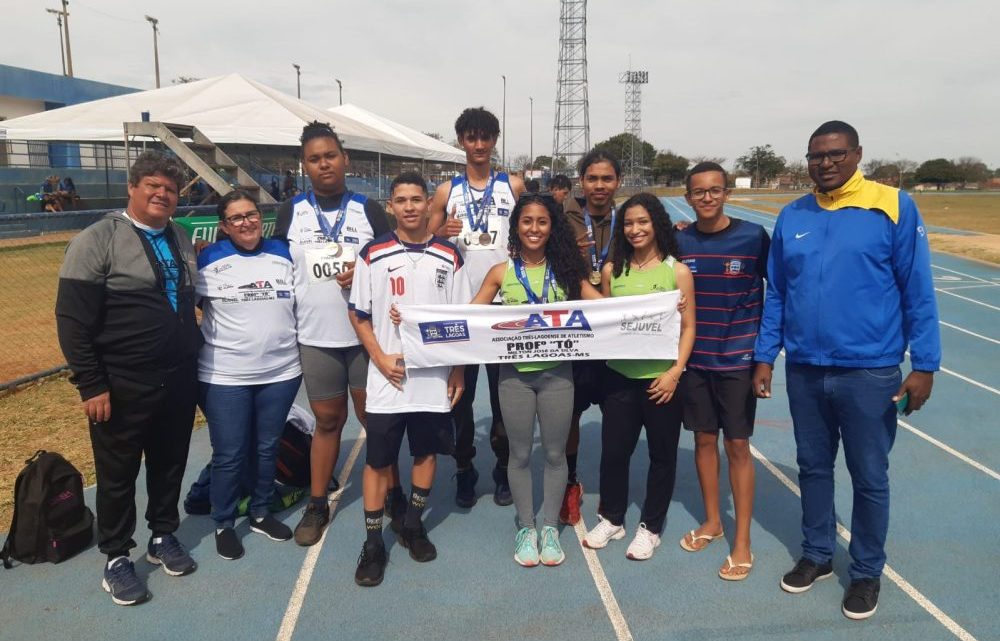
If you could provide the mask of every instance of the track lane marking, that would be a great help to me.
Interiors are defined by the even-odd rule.
[[[961,641],[978,641],[975,637],[939,608],[890,566],[886,564],[883,571],[885,576],[897,586],[950,632]],[[750,449],[753,456],[784,485],[797,496],[801,498],[801,493],[799,487],[760,452],[752,443]],[[851,532],[838,521],[837,526],[837,532],[848,544],[851,539]]]
[[[1000,345],[1000,340],[996,339],[976,333],[956,325],[943,321],[939,321],[939,323],[944,326],[989,342]]]
[[[600,597],[613,627],[618,641],[630,641],[634,639],[604,571],[595,551],[584,546],[583,541],[587,532],[584,520],[582,516],[573,528]]]

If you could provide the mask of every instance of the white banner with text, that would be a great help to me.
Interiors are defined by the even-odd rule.
[[[627,359],[677,359],[680,331],[680,314],[677,310],[679,291],[596,300],[510,306],[486,305],[399,305],[402,321],[400,329],[406,366],[416,368],[448,365],[542,361]]]

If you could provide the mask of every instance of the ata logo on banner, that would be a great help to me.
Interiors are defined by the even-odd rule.
[[[557,330],[562,331],[572,330],[583,331],[592,331],[589,323],[582,310],[546,310],[539,313],[532,313],[526,318],[493,324],[490,328],[497,330],[531,332],[537,332]]]

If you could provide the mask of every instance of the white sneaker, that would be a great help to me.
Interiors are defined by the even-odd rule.
[[[652,557],[656,547],[660,546],[661,540],[660,536],[649,531],[644,523],[640,523],[635,536],[628,548],[626,554],[627,558],[634,560],[646,560]]]
[[[619,540],[625,537],[625,531],[623,526],[613,524],[598,513],[598,524],[591,530],[586,535],[583,541],[584,546],[591,549],[602,549],[607,545],[610,540]]]

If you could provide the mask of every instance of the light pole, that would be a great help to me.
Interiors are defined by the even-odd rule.
[[[529,96],[530,107],[529,114],[529,147],[530,165],[533,171],[534,169],[533,139],[533,97]]]
[[[152,26],[153,31],[154,49],[154,59],[156,88],[160,88],[160,74],[158,56],[158,19],[152,16],[146,15],[145,18]]]
[[[62,70],[63,75],[66,76],[66,67],[65,54],[63,42],[62,17],[63,13],[61,11],[53,9],[46,9],[46,11],[57,16],[57,23],[60,41],[60,47]]]
[[[62,4],[63,8],[62,12],[65,41],[65,46],[67,73],[68,77],[73,77],[73,70],[71,50],[69,26],[68,0],[62,0]]]
[[[301,100],[301,85],[300,80],[301,74],[300,65],[292,62],[292,66],[295,68],[297,77],[296,81],[297,83],[297,97]]]
[[[502,148],[502,168],[506,171],[506,154],[505,150],[506,140],[505,118],[506,110],[506,76],[502,74],[503,86],[502,120],[502,135],[503,139]]]
[[[339,103],[342,107],[343,103],[343,98],[342,83],[340,79],[335,79],[335,80],[338,86],[339,99]]]

